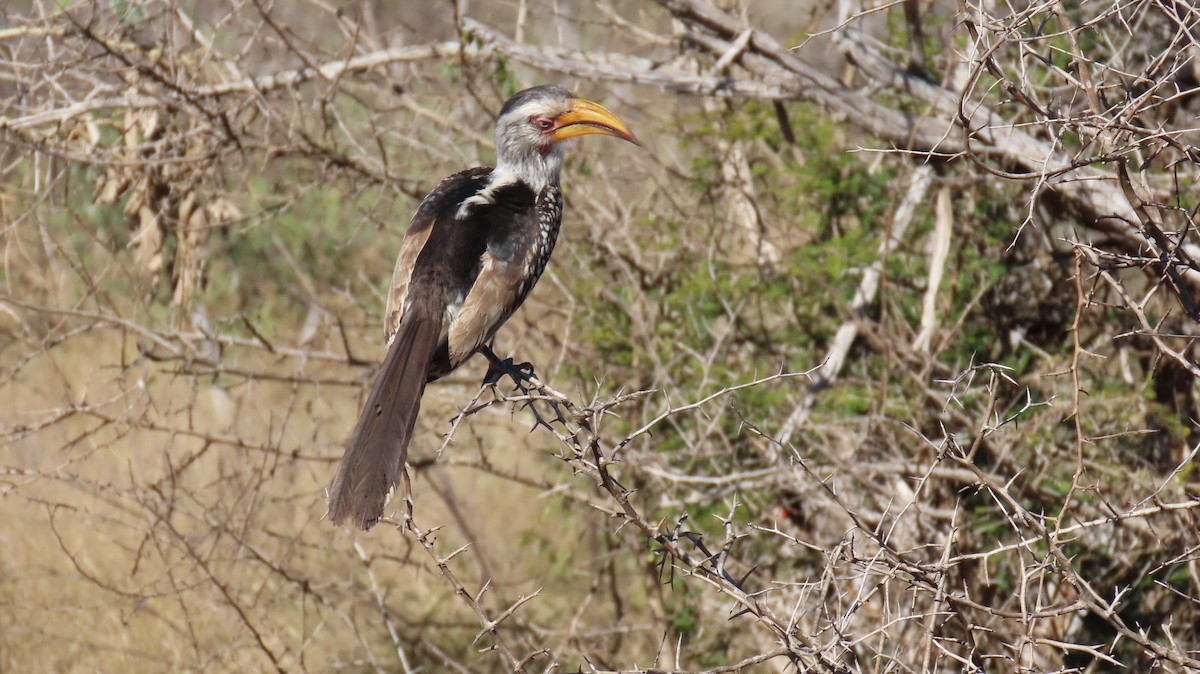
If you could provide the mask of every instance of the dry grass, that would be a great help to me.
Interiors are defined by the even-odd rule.
[[[320,670],[355,660],[380,647],[379,610],[371,593],[384,592],[407,639],[428,638],[448,648],[472,631],[470,616],[451,602],[430,563],[388,526],[358,538],[324,523],[324,490],[356,412],[357,392],[344,386],[299,386],[262,382],[223,387],[201,378],[168,374],[158,367],[122,367],[137,354],[110,331],[96,331],[33,362],[2,388],[5,427],[36,426],[66,413],[71,400],[95,405],[6,444],[5,539],[1,592],[7,615],[1,652],[5,671],[158,671],[181,668],[260,669],[269,650],[285,670],[302,665]],[[478,472],[425,468],[413,484],[422,522],[448,524],[438,543],[449,550],[471,539],[475,559],[461,564],[464,579],[485,575],[506,594],[555,588],[537,612],[552,612],[569,602],[596,544],[558,499]],[[492,414],[475,422],[448,451],[451,459],[481,451],[495,470],[535,476],[556,469],[544,459],[545,442],[524,433],[525,415]],[[417,458],[431,455],[458,401],[470,399],[472,386],[450,385],[432,389],[424,411]],[[348,367],[309,367],[304,376],[354,376]],[[274,358],[238,358],[242,367],[280,366]],[[583,546],[530,538],[549,529]],[[372,560],[369,574],[357,554]]]

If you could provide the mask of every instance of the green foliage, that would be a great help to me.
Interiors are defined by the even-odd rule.
[[[227,307],[230,314],[248,311],[266,324],[303,315],[309,304],[304,288],[340,288],[358,282],[362,270],[372,270],[370,277],[384,279],[395,251],[379,244],[379,234],[363,224],[363,214],[379,210],[378,200],[391,197],[377,187],[348,194],[337,185],[321,185],[308,190],[291,200],[279,200],[277,181],[295,181],[298,177],[287,175],[255,178],[248,186],[252,202],[260,205],[258,210],[209,243],[218,252],[213,256],[204,301],[212,306]],[[362,293],[362,299],[370,303],[366,309],[374,315],[382,314],[383,308],[378,305],[380,294]]]
[[[589,311],[579,314],[577,332],[599,356],[570,366],[584,382],[606,377],[628,388],[665,387],[693,399],[776,368],[802,371],[820,363],[851,305],[865,269],[878,262],[878,251],[908,182],[900,162],[871,162],[871,156],[847,152],[835,126],[797,105],[806,127],[793,146],[783,139],[771,106],[750,104],[715,117],[682,118],[679,123],[693,148],[690,198],[698,205],[694,219],[656,217],[637,230],[645,233],[637,245],[647,258],[669,261],[631,274],[618,262],[597,256],[595,274],[577,276],[574,296],[592,298]],[[1074,297],[1070,287],[1035,284],[1045,267],[1036,247],[1014,237],[1025,214],[1008,185],[972,184],[967,208],[956,191],[954,239],[944,273],[939,311],[946,325],[958,321],[956,337],[934,355],[951,373],[981,361],[1008,365],[1014,378],[1044,364],[1036,352],[1009,341],[1014,328],[1053,351],[1068,347]],[[747,389],[718,404],[728,406],[716,422],[705,416],[686,416],[660,426],[647,442],[680,474],[721,476],[768,467],[742,423],[748,421],[772,433],[803,393],[807,382],[795,381]],[[823,424],[854,424],[880,414],[892,419],[917,419],[926,414],[926,392],[921,381],[892,373],[897,364],[889,353],[874,351],[871,337],[862,337],[841,381],[816,395],[811,417]],[[721,225],[725,220],[719,145],[729,137],[763,144],[777,155],[774,164],[754,163],[756,202],[764,221],[787,228],[780,238],[794,242],[768,270],[746,255],[723,254],[736,245]],[[928,276],[926,242],[933,227],[932,190],[928,204],[920,204],[906,235],[886,254],[883,290],[862,316],[864,331],[883,331],[897,325],[913,331],[920,321]],[[1018,463],[1045,447],[1069,444],[1074,426],[1061,422],[1062,410],[1034,405],[1009,421],[1013,428],[1029,427],[1030,445],[1021,449]],[[720,541],[727,502],[698,499],[655,512],[667,522],[686,514],[686,529],[703,534],[706,542]],[[977,493],[968,526],[979,539],[1011,544],[1012,527],[989,494]],[[1071,484],[1069,474],[1049,472],[1022,499],[1032,512],[1053,511]],[[770,485],[738,496],[746,506],[737,516],[759,522],[778,518],[779,498]],[[774,563],[818,573],[820,557],[802,552]],[[995,567],[992,580],[998,593],[1012,592],[1015,580],[1006,562]],[[959,401],[973,411],[986,404],[987,395],[966,392]],[[886,436],[870,440],[855,453],[869,456],[887,446]],[[1008,419],[1025,404],[1025,389],[1019,389],[1001,418]],[[697,232],[697,221],[717,222],[713,245]],[[728,447],[713,452],[699,437],[719,437]],[[682,632],[693,629],[686,611],[680,610],[675,627]],[[1036,402],[1053,394],[1031,389],[1028,394]],[[986,467],[995,457],[983,450],[977,461]],[[934,437],[943,427],[932,421],[926,431]]]
[[[109,0],[109,8],[113,15],[119,19],[122,23],[131,24],[136,24],[145,20],[145,12],[140,3],[131,3],[130,0]]]
[[[693,635],[700,628],[699,617],[699,613],[693,606],[682,601],[668,602],[667,608],[672,611],[671,624],[672,628],[679,634],[686,638]]]
[[[831,337],[840,319],[838,312],[853,295],[859,270],[874,261],[874,241],[888,207],[890,170],[866,166],[857,156],[825,149],[834,133],[832,125],[818,121],[781,172],[761,172],[762,190],[806,242],[788,251],[776,271],[763,275],[748,263],[722,257],[709,258],[709,250],[695,245],[695,222],[658,220],[645,230],[654,237],[642,242],[646,251],[672,251],[678,254],[671,266],[633,284],[602,275],[585,280],[579,296],[598,297],[598,307],[578,326],[601,355],[605,366],[635,367],[645,346],[633,343],[633,324],[622,307],[643,298],[654,307],[656,360],[673,363],[672,379],[684,386],[705,374],[714,385],[730,384],[744,376],[745,362],[804,368]],[[728,114],[719,125],[703,119],[682,121],[699,125],[685,135],[699,146],[718,134],[741,139],[759,138],[782,150],[785,145],[769,106],[749,104],[746,109]],[[715,346],[718,335],[714,325],[731,322],[734,334],[721,338],[737,348],[737,358],[708,366],[693,359],[679,358],[680,348],[703,354]],[[693,187],[700,196],[720,186],[720,171],[713,152],[698,148],[694,159]],[[764,405],[774,404],[775,395],[755,393]],[[584,378],[599,375],[581,367],[578,374]]]
[[[501,93],[503,97],[507,98],[515,94],[520,89],[520,85],[515,74],[512,69],[507,58],[501,54],[497,54],[493,59],[494,69],[492,75],[493,81]]]

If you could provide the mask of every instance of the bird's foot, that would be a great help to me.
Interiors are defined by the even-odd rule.
[[[499,359],[489,350],[484,354],[489,356],[489,368],[481,384],[488,386],[497,384],[503,376],[508,375],[517,386],[521,387],[524,383],[536,380],[536,375],[532,364],[528,362],[514,363],[513,358]]]
[[[480,350],[489,361],[489,367],[482,384],[486,386],[496,385],[506,374],[514,382],[514,391],[526,397],[524,407],[530,410],[535,418],[534,430],[540,425],[552,430],[549,422],[541,415],[533,404],[536,400],[534,393],[541,385],[537,377],[532,364],[528,362],[514,363],[512,358],[500,359],[487,345]],[[553,400],[547,400],[554,413],[554,420],[562,424],[566,421],[557,402]]]

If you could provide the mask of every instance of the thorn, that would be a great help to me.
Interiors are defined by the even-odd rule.
[[[739,590],[745,591],[743,587],[745,582],[757,569],[759,565],[755,564],[741,579],[741,580],[735,583]]]
[[[746,607],[734,614],[729,617],[728,620],[731,621],[746,614],[751,612],[750,608]]]

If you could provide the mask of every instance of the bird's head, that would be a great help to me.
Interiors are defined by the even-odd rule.
[[[584,135],[595,134],[613,136],[640,145],[636,137],[620,119],[598,104],[575,96],[563,87],[556,85],[543,85],[519,91],[505,103],[497,119],[496,130],[497,170],[519,177],[539,189],[546,184],[556,184],[563,160],[563,141]]]

